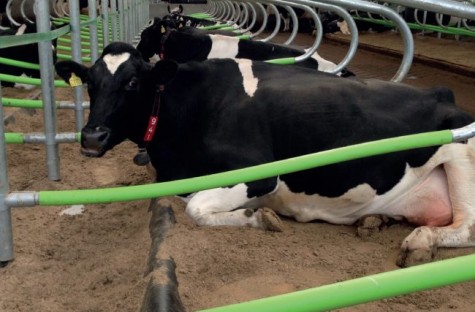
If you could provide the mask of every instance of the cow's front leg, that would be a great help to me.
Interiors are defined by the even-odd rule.
[[[251,190],[248,185],[242,183],[232,187],[226,188],[219,188],[199,192],[193,196],[187,205],[186,212],[193,220],[197,224],[201,226],[218,226],[222,225],[231,226],[248,226],[267,230],[282,231],[282,224],[279,218],[273,211],[268,208],[261,208],[254,210],[258,204],[257,201],[258,197],[250,184]]]

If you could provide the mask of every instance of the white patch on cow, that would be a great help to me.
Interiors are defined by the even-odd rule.
[[[119,54],[115,55],[113,54],[108,54],[103,57],[103,60],[111,74],[114,75],[120,65],[127,61],[130,57],[130,53],[124,53]]]
[[[67,215],[71,216],[78,215],[82,214],[85,210],[85,206],[83,205],[74,205],[70,207],[61,211],[59,214],[60,215]]]
[[[154,54],[153,56],[149,58],[149,60],[150,64],[154,64],[160,60],[160,56],[158,54]]]
[[[406,167],[405,173],[400,181],[389,192],[379,195],[367,184],[361,184],[349,190],[340,197],[333,198],[317,195],[307,195],[303,193],[292,193],[284,182],[280,181],[276,192],[259,200],[259,204],[270,208],[280,214],[294,218],[302,223],[314,220],[321,220],[336,224],[352,224],[363,216],[370,215],[384,215],[396,218],[404,217],[416,224],[424,224],[428,223],[438,226],[450,223],[453,214],[463,215],[464,221],[472,225],[475,220],[475,213],[472,208],[473,200],[470,196],[475,178],[475,148],[475,138],[468,144],[452,144],[442,146],[425,165],[417,168]],[[467,239],[469,235],[469,228],[460,229],[459,239]],[[445,244],[451,240],[447,237]]]
[[[246,216],[243,209],[237,209],[248,205],[254,200],[247,197],[247,186],[242,183],[229,188],[219,188],[201,191],[193,195],[189,200],[186,208],[186,212],[198,225],[202,225],[214,226],[218,225],[247,226],[260,227],[260,221],[257,213],[250,216]]]
[[[311,57],[317,61],[318,63],[318,69],[319,71],[328,72],[332,72],[337,66],[336,64],[323,58],[316,52],[311,56]],[[305,51],[308,51],[308,49],[305,49]],[[340,74],[342,73],[337,73]]]
[[[18,29],[16,33],[15,34],[16,36],[23,35],[25,32],[27,27],[26,24],[22,24]]]
[[[28,90],[32,90],[36,88],[36,86],[34,85],[29,84],[15,83],[14,86],[14,88]],[[19,77],[30,78],[32,78],[24,73],[21,73],[23,74]]]
[[[247,59],[236,59],[235,61],[237,62],[238,66],[243,78],[243,86],[246,93],[252,98],[257,89],[258,83],[258,79],[254,76],[252,68],[252,61]]]
[[[208,59],[223,58],[235,58],[238,53],[238,47],[239,39],[235,37],[220,35],[209,35],[212,43],[211,45],[211,49],[207,57]]]
[[[346,35],[350,35],[351,33],[349,29],[348,25],[346,21],[341,21],[343,22],[337,22],[337,25],[342,33],[342,34]]]

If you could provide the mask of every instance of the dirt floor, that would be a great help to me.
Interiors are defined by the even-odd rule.
[[[177,223],[169,232],[164,246],[176,261],[180,295],[187,310],[191,311],[300,290],[386,271],[398,270],[395,261],[401,241],[414,228],[406,224],[396,224],[383,231],[366,238],[356,237],[354,226],[333,225],[317,222],[302,224],[284,219],[285,231],[281,233],[268,232],[247,228],[201,228],[193,225],[184,214],[184,205],[174,198],[161,199],[172,204]],[[137,311],[141,306],[148,277],[144,275],[150,245],[148,201],[94,205],[87,205],[82,214],[72,216],[60,213],[70,207],[48,207],[14,208],[12,213],[15,245],[15,260],[0,270],[0,311],[10,312],[27,311],[79,311],[83,312],[114,311]],[[132,160],[136,150],[133,144],[125,142],[100,159],[90,159],[80,156],[78,144],[60,144],[61,181],[55,182],[47,180],[45,149],[40,145],[8,145],[7,155],[11,191],[82,189],[145,184],[151,181],[145,168],[133,165]],[[468,312],[475,311],[475,281],[348,308],[340,311],[447,311]],[[42,110],[33,115],[23,110],[7,108],[5,114],[13,114],[16,120],[5,127],[8,132],[42,132]],[[73,111],[58,110],[58,130],[62,132],[74,132]],[[439,250],[437,260],[474,253],[475,248]],[[2,88],[3,97],[29,98],[36,93]],[[57,89],[57,100],[72,100],[72,92],[68,89]]]

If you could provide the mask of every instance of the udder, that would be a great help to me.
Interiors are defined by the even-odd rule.
[[[409,222],[418,225],[443,226],[450,224],[452,221],[452,209],[450,201],[447,179],[443,166],[439,166],[422,182],[408,192],[407,196],[404,201],[403,214]]]

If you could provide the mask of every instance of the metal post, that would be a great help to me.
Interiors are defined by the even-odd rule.
[[[103,47],[105,48],[109,43],[109,22],[108,9],[108,5],[109,1],[107,0],[103,0],[101,1],[102,13],[102,22],[103,42]]]
[[[74,0],[69,0],[68,2],[69,6],[71,33],[72,59],[74,62],[82,63],[81,46],[81,37],[80,20],[79,16],[80,14],[80,10],[78,1]],[[74,89],[75,113],[76,123],[76,131],[80,131],[84,125],[84,110],[82,104],[84,99],[84,95],[82,86],[75,86]]]
[[[112,29],[112,40],[114,41],[118,41],[118,32],[117,25],[118,21],[117,14],[118,10],[117,6],[117,2],[116,0],[112,0],[111,3],[111,9],[112,15],[111,19]]]
[[[119,40],[121,41],[125,41],[125,16],[124,11],[125,9],[124,0],[120,0],[119,3],[119,21],[120,25],[119,30]]]
[[[11,208],[6,203],[5,199],[9,191],[6,151],[6,147],[4,131],[2,96],[0,86],[0,118],[1,122],[0,127],[0,263],[13,260],[13,238],[11,216]]]
[[[96,22],[93,23],[89,25],[90,42],[91,56],[91,62],[94,63],[98,58],[98,46],[97,25],[97,13],[96,0],[88,0],[88,5],[89,11],[88,9],[89,18],[96,21]]]
[[[40,41],[38,45],[40,64],[41,87],[42,91],[42,98],[44,105],[44,125],[46,140],[45,144],[47,157],[48,177],[51,180],[55,181],[60,180],[59,167],[58,145],[55,141],[56,129],[56,118],[54,92],[54,77],[52,69],[53,67],[53,60],[51,42],[47,41]],[[36,0],[35,3],[37,28],[39,33],[50,31],[50,21],[49,14],[50,12],[49,1],[42,1]]]

